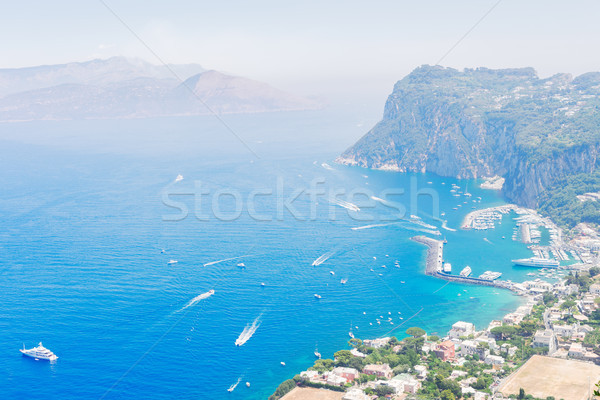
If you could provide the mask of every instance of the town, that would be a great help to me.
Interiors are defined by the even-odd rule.
[[[472,398],[476,400],[510,398],[581,400],[591,398],[595,384],[600,380],[600,300],[600,267],[588,265],[587,271],[580,268],[555,284],[537,280],[520,285],[526,300],[516,310],[480,329],[468,322],[458,320],[444,337],[429,335],[421,328],[411,327],[406,330],[408,337],[402,340],[392,337],[362,340],[354,338],[349,341],[349,349],[336,352],[333,359],[318,359],[311,368],[282,383],[269,400],[328,399],[357,400],[438,398],[445,400]]]

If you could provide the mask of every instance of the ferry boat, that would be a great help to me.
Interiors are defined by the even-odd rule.
[[[446,262],[445,264],[444,262],[443,268],[443,272],[450,273],[452,271],[452,267],[450,263]]]
[[[531,258],[511,260],[516,265],[525,266],[539,268],[558,268],[560,263],[556,260],[536,257],[531,257]]]
[[[37,360],[42,360],[55,361],[58,357],[51,351],[43,346],[41,342],[37,346],[31,349],[25,349],[25,347],[23,344],[23,349],[20,349],[20,352],[25,356],[33,358]]]
[[[480,274],[479,279],[488,280],[492,281],[493,280],[497,279],[503,274],[499,272],[490,271],[486,271],[481,275]]]
[[[472,269],[468,266],[467,266],[460,272],[460,276],[465,277],[469,277],[472,271]]]

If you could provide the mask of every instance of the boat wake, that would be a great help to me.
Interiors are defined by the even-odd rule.
[[[392,225],[396,224],[394,221],[393,223],[375,224],[361,226],[357,227],[353,227],[350,229],[355,230],[369,229],[377,227],[383,227]]]
[[[332,204],[345,208],[349,210],[358,212],[360,209],[357,205],[346,201],[334,198],[330,198],[329,201]]]
[[[181,312],[187,308],[192,306],[196,304],[200,301],[209,297],[213,295],[216,292],[213,290],[209,290],[208,292],[204,293],[201,294],[195,297],[191,300],[183,307],[179,310],[176,312]]]
[[[408,230],[416,231],[421,232],[427,233],[432,235],[441,236],[441,232],[439,230],[435,230],[420,228],[408,225],[402,225],[402,227]]]
[[[335,254],[335,250],[332,250],[320,256],[316,259],[313,261],[312,266],[316,266],[320,265]]]
[[[244,258],[242,257],[247,257],[250,255],[242,255],[244,256],[240,256],[228,258],[210,262],[203,264],[204,267],[214,265],[222,262],[234,260]]]
[[[234,384],[230,386],[227,390],[229,392],[233,392],[237,386],[238,386],[241,381],[243,376],[240,376]]]
[[[334,168],[330,166],[330,165],[326,163],[322,163],[321,166],[326,169],[332,171],[334,171]]]
[[[241,346],[245,344],[254,334],[258,328],[259,328],[261,323],[260,319],[262,315],[261,313],[252,323],[251,325],[247,325],[236,340],[235,343],[236,346]]]
[[[443,220],[443,222],[441,226],[444,229],[450,231],[456,231],[456,229],[450,228],[447,226],[447,221],[445,220]]]

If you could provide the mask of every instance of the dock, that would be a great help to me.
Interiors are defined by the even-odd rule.
[[[515,291],[515,290],[510,282],[499,280],[487,280],[474,277],[465,277],[458,275],[454,275],[443,272],[443,251],[444,241],[434,239],[421,235],[410,238],[414,241],[425,245],[428,249],[425,274],[431,276],[448,281],[456,282],[466,284],[495,287],[507,289]]]

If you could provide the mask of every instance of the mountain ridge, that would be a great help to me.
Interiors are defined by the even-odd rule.
[[[289,94],[258,81],[225,74],[212,70],[207,70],[196,64],[157,66],[140,59],[129,59],[122,57],[114,57],[106,60],[93,60],[81,63],[73,63],[15,69],[0,69],[0,121],[9,122],[37,120],[95,119],[118,118],[141,118],[163,116],[182,116],[236,113],[249,113],[314,109],[321,106],[317,102]]]

